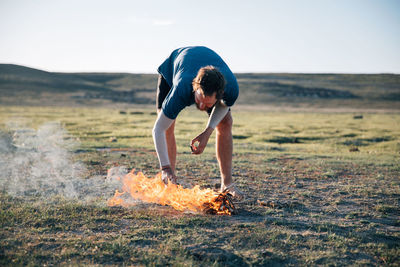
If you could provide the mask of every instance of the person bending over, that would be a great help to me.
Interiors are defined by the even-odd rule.
[[[209,116],[206,128],[191,141],[192,154],[201,154],[204,150],[213,131],[216,130],[216,154],[221,175],[221,192],[226,190],[236,197],[240,198],[244,195],[234,185],[232,177],[232,153],[233,149],[232,130],[233,121],[230,108],[235,102],[239,93],[238,83],[233,73],[219,55],[209,48],[201,46],[193,46],[176,49],[170,55],[158,68],[159,73],[156,102],[158,115],[153,128],[153,138],[162,173],[162,179],[167,185],[169,181],[176,184],[175,166],[176,162],[176,145],[174,131],[175,121],[179,113],[186,107],[195,104],[199,110],[208,112]]]

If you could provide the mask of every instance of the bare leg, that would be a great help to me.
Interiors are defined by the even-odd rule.
[[[231,185],[233,181],[232,180],[232,155],[233,151],[232,128],[233,120],[232,118],[230,110],[216,128],[216,154],[221,174],[221,189],[223,189],[227,186]]]

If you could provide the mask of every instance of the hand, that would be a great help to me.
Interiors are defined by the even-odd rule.
[[[192,154],[201,154],[204,150],[213,131],[213,129],[209,127],[206,129],[199,135],[192,140],[190,145],[192,149]],[[198,145],[197,146],[194,144],[198,143]]]
[[[170,166],[165,166],[163,167],[162,168],[161,178],[162,180],[166,185],[168,185],[168,181],[171,181],[172,184],[177,184],[176,177],[173,171]]]

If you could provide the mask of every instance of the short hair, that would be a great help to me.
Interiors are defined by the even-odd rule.
[[[194,92],[200,88],[205,96],[212,96],[216,92],[216,99],[221,100],[223,96],[226,83],[225,79],[222,73],[215,67],[210,65],[211,66],[206,66],[199,69],[197,76],[193,79],[192,84]]]

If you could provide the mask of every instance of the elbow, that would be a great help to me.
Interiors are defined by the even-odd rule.
[[[165,134],[166,131],[171,128],[171,124],[172,126],[174,122],[174,120],[169,119],[166,117],[161,113],[154,125],[152,131],[152,135],[155,140],[164,134]]]
[[[164,131],[163,130],[158,123],[155,123],[155,124],[152,130],[152,136],[154,140],[155,140],[161,136]]]
[[[152,137],[155,138],[155,135],[156,137],[158,131],[157,124],[155,124],[152,130]]]

